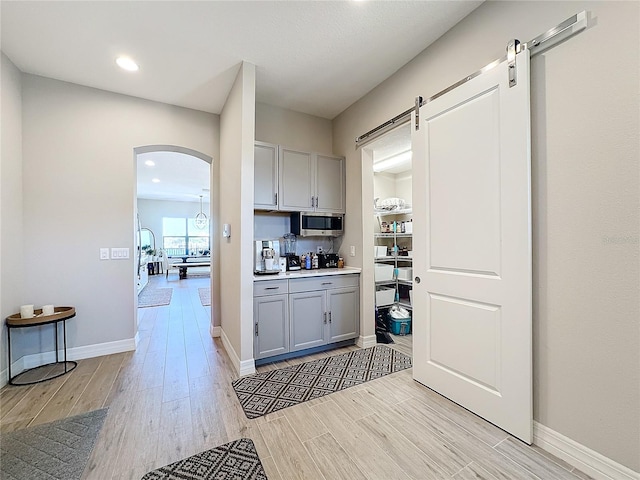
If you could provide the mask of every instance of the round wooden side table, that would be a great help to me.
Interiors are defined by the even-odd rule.
[[[41,309],[35,309],[33,318],[21,318],[20,313],[14,314],[6,318],[6,323],[8,331],[8,364],[9,384],[14,385],[29,385],[53,379],[72,371],[78,364],[74,361],[67,361],[66,326],[66,321],[76,315],[75,307],[62,306],[54,308],[54,314],[50,315],[43,315]],[[24,370],[18,374],[12,377],[11,368],[12,361],[11,352],[11,330],[18,328],[38,327],[49,324],[54,324],[55,350],[55,362],[45,364]],[[63,349],[64,359],[60,360],[59,355],[58,324],[62,321],[63,331]],[[31,377],[31,379],[20,381],[21,377]]]

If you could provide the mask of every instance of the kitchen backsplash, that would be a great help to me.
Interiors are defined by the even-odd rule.
[[[254,240],[280,239],[283,235],[290,232],[290,216],[289,212],[276,213],[255,211],[254,214]],[[297,237],[297,254],[300,255],[307,252],[316,252],[316,246],[322,246],[324,253],[338,253],[342,242],[342,237]]]

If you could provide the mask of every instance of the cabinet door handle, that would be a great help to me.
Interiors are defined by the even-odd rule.
[[[258,323],[255,323],[255,336],[258,336]]]
[[[277,205],[278,205],[278,195],[276,192],[274,195],[274,204]]]
[[[265,287],[265,290],[275,290],[279,289],[279,286],[274,286],[276,287]]]
[[[318,205],[318,198],[316,195],[315,200],[315,206],[317,209]]]
[[[327,312],[324,312],[324,324],[328,323],[327,322]]]
[[[324,282],[320,285],[332,285],[332,282]]]
[[[331,312],[329,312],[329,323],[333,322],[332,321],[331,316]]]

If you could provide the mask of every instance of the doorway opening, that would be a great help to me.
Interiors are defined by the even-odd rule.
[[[139,324],[139,307],[150,306],[147,299],[152,298],[154,302],[170,302],[172,283],[178,286],[195,277],[209,277],[209,296],[215,285],[214,240],[214,211],[211,200],[212,172],[212,158],[199,152],[182,147],[162,145],[135,148],[134,153],[136,186],[135,205],[135,242],[137,246],[134,262],[136,286],[134,306],[136,310],[136,332]],[[162,289],[156,288],[160,281],[163,285]],[[213,314],[210,322],[213,326]]]
[[[364,237],[363,245],[371,244],[372,248],[364,248],[363,264],[373,266],[373,278],[364,281],[364,289],[373,293],[375,309],[366,321],[375,318],[375,335],[378,343],[393,343],[394,347],[408,355],[412,355],[412,235],[412,188],[411,133],[409,122],[386,133],[363,149],[363,185],[367,184],[369,188],[362,188],[365,197],[363,215]]]

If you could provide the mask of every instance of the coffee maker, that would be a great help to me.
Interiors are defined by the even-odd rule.
[[[300,258],[296,252],[296,247],[297,239],[295,234],[291,233],[286,233],[288,234],[283,235],[281,252],[283,253],[286,258],[286,267],[287,271],[293,271],[301,269],[301,265]]]
[[[279,255],[278,240],[260,240],[255,241],[254,260],[255,266],[254,273],[259,274],[276,274],[280,272],[279,259]]]

